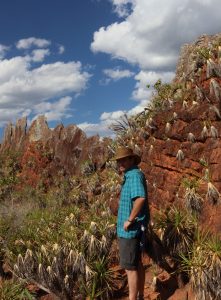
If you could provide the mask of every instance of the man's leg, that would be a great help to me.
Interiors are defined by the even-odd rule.
[[[136,270],[126,270],[128,280],[129,294],[129,300],[137,300],[138,290],[139,283],[138,282],[138,271]]]
[[[145,270],[143,265],[141,261],[140,260],[138,267],[138,287],[139,297],[141,300],[144,294],[145,277]]]
[[[125,269],[127,274],[129,290],[129,300],[137,300],[138,292],[139,291],[143,296],[144,282],[144,275],[145,277],[144,271],[142,265],[140,267],[139,264],[141,264],[140,257],[140,243],[139,239],[133,238],[134,239],[129,239],[119,238],[120,261],[120,263],[121,267]]]

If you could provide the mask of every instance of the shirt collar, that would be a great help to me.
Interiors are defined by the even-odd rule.
[[[124,175],[126,177],[128,174],[129,173],[135,169],[138,169],[138,166],[133,166],[128,169],[126,171]]]

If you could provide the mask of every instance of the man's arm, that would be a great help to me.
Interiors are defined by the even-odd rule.
[[[129,226],[134,222],[136,217],[137,217],[143,206],[145,202],[145,198],[141,197],[139,197],[135,199],[134,202],[133,208],[130,215],[128,220],[124,222],[124,230],[127,231]]]

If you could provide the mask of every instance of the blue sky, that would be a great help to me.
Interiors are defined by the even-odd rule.
[[[84,130],[89,135],[98,133],[102,136],[110,134],[108,126],[126,112],[130,115],[140,111],[146,106],[151,96],[152,90],[147,90],[146,84],[154,84],[160,77],[165,83],[173,78],[176,64],[181,45],[192,41],[201,34],[212,34],[220,32],[220,14],[221,4],[220,0],[82,0],[1,0],[0,7],[0,132],[8,122],[14,122],[20,117],[27,116],[29,123],[39,115],[45,114],[48,120],[49,126],[53,127],[61,122],[65,125],[76,124]]]

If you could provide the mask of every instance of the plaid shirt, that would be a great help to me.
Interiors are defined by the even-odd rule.
[[[118,237],[131,239],[139,236],[141,229],[141,225],[145,225],[143,226],[146,227],[149,220],[149,211],[147,197],[147,186],[144,174],[140,171],[138,167],[133,167],[128,170],[125,173],[121,191],[119,207],[118,211],[117,228],[117,233]],[[125,221],[129,219],[130,214],[133,208],[134,201],[137,197],[141,197],[146,199],[145,203],[142,208],[135,221],[128,229],[126,232],[123,227]]]

